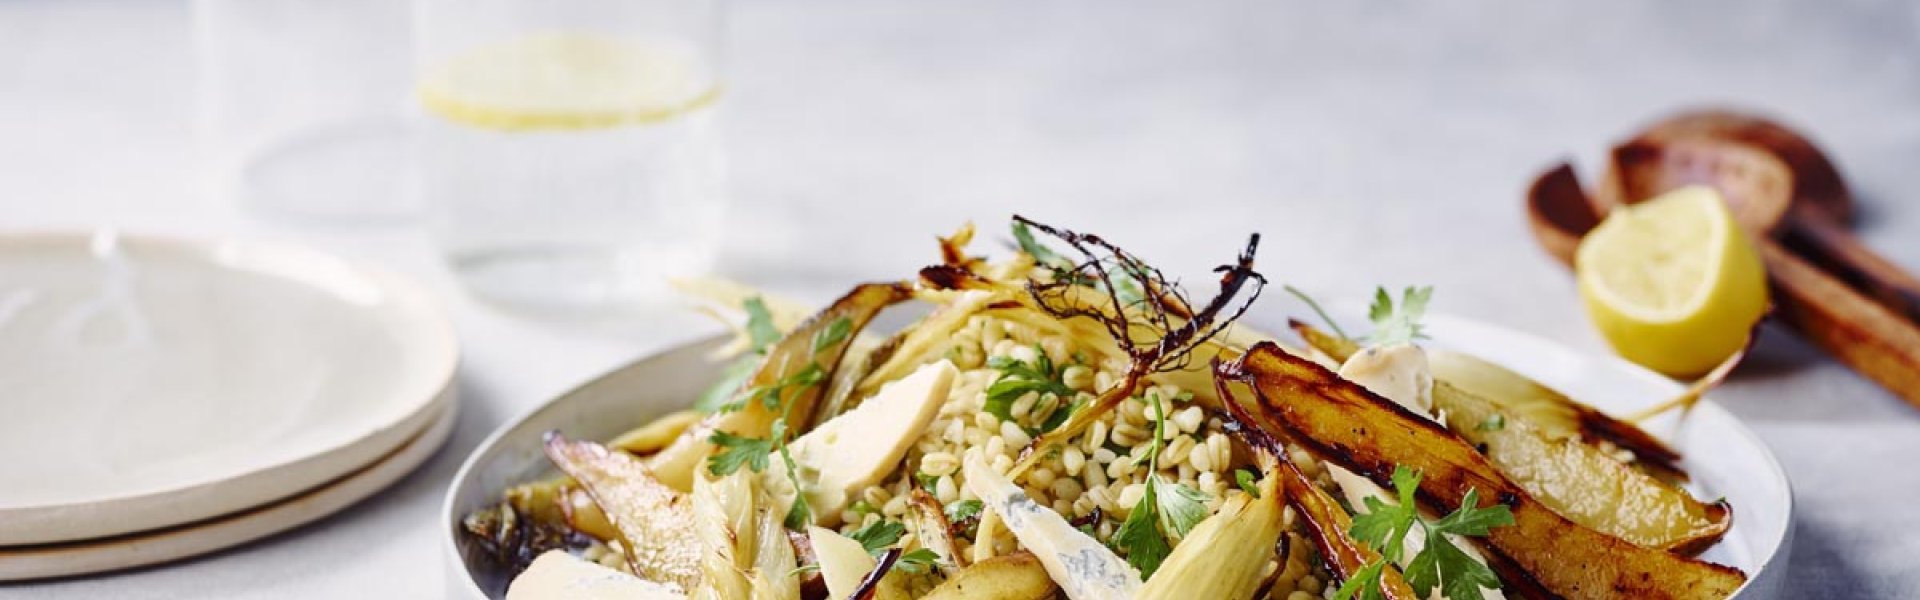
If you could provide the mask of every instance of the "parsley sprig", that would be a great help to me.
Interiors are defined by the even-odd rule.
[[[1284,286],[1285,290],[1306,304],[1335,334],[1344,339],[1363,341],[1378,346],[1407,343],[1422,339],[1428,339],[1422,322],[1433,292],[1432,286],[1410,286],[1403,289],[1398,306],[1385,287],[1376,287],[1374,297],[1369,309],[1369,319],[1374,327],[1373,332],[1363,338],[1356,338],[1345,333],[1319,303],[1298,289],[1291,286]]]
[[[1031,363],[1004,356],[991,357],[988,361],[988,367],[999,371],[999,376],[987,389],[983,409],[1004,421],[1012,421],[1011,408],[1014,402],[1028,393],[1049,394],[1062,399],[1075,397],[1074,390],[1065,384],[1062,378],[1064,367],[1057,367],[1045,351],[1037,344],[1033,346],[1036,357]],[[1059,426],[1077,406],[1070,405],[1054,411],[1035,433],[1049,431]]]
[[[810,342],[810,361],[797,371],[783,376],[770,384],[742,388],[750,379],[731,384],[730,399],[717,405],[714,410],[728,412],[744,409],[750,402],[760,402],[768,411],[778,410],[782,415],[773,421],[767,438],[750,437],[717,430],[707,439],[720,450],[707,458],[707,467],[714,476],[730,476],[744,466],[754,472],[765,471],[773,454],[779,456],[795,489],[795,498],[784,519],[788,527],[798,529],[811,521],[811,512],[799,467],[793,458],[787,442],[792,405],[788,400],[797,393],[826,380],[826,369],[820,364],[819,356],[847,339],[851,333],[852,321],[844,316],[835,319],[815,333]],[[747,329],[755,347],[752,355],[742,357],[755,362],[743,371],[749,379],[774,343],[778,342],[781,334],[772,326],[770,316],[761,298],[753,297],[742,304],[749,316]],[[730,385],[724,381],[714,389]]]
[[[882,554],[899,542],[905,531],[905,526],[899,522],[883,519],[864,526],[850,534],[849,538],[860,543],[865,551],[876,557]],[[928,548],[919,548],[901,555],[895,562],[895,567],[910,573],[919,573],[938,562],[938,555]]]
[[[707,414],[739,409],[740,405],[734,402],[736,394],[745,386],[763,360],[768,349],[783,336],[774,324],[770,311],[760,296],[751,296],[741,303],[747,318],[744,328],[748,336],[749,350],[726,367],[720,380],[697,397],[693,407],[697,410]]]
[[[1418,287],[1410,286],[1403,289],[1401,303],[1396,307],[1391,296],[1384,287],[1377,287],[1374,299],[1369,310],[1369,318],[1375,326],[1367,341],[1375,346],[1384,346],[1400,343],[1410,343],[1418,339],[1427,339],[1421,320],[1424,316],[1433,291],[1431,286]]]
[[[1159,475],[1157,463],[1165,436],[1166,417],[1162,402],[1157,394],[1150,393],[1145,397],[1154,410],[1154,437],[1150,447],[1148,477],[1144,493],[1120,527],[1113,533],[1112,546],[1125,550],[1129,564],[1140,570],[1142,578],[1150,578],[1172,551],[1172,538],[1185,536],[1208,515],[1205,503],[1207,495],[1188,486],[1167,481]]]
[[[1398,505],[1390,505],[1373,496],[1363,499],[1369,512],[1354,517],[1350,532],[1354,537],[1378,551],[1383,556],[1359,569],[1338,588],[1333,600],[1348,600],[1357,596],[1363,600],[1377,600],[1384,597],[1378,582],[1387,563],[1399,563],[1404,555],[1405,540],[1417,523],[1425,539],[1422,548],[1407,564],[1404,574],[1408,583],[1420,597],[1428,597],[1437,585],[1445,597],[1454,600],[1482,600],[1482,588],[1499,588],[1499,580],[1489,567],[1477,561],[1450,541],[1447,536],[1484,536],[1494,527],[1510,525],[1514,522],[1509,507],[1497,503],[1487,508],[1479,508],[1477,489],[1468,489],[1458,510],[1437,521],[1426,521],[1418,516],[1414,495],[1422,478],[1422,473],[1400,466],[1390,477],[1398,499]]]

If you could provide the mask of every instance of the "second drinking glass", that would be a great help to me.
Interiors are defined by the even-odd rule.
[[[524,309],[568,311],[637,308],[664,296],[667,278],[701,273],[711,265],[723,209],[722,164],[714,112],[722,91],[719,64],[722,7],[718,0],[415,0],[417,96],[424,114],[418,146],[420,190],[432,211],[435,237],[461,281],[480,298]]]

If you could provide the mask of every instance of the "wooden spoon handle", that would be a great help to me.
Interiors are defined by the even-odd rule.
[[[1840,280],[1773,241],[1763,241],[1760,246],[1763,261],[1771,277],[1776,317],[1800,332],[1803,337],[1910,403],[1920,407],[1920,326],[1863,295]]]
[[[1920,323],[1920,280],[1862,244],[1853,234],[1831,218],[1805,210],[1796,209],[1796,213],[1778,236],[1787,248],[1854,289],[1859,290],[1894,313],[1912,322]]]

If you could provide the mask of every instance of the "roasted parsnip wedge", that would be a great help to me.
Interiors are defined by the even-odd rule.
[[[1462,353],[1436,349],[1429,352],[1430,364],[1437,379],[1491,401],[1501,409],[1524,416],[1544,433],[1555,438],[1576,439],[1592,444],[1603,442],[1631,452],[1633,461],[1659,474],[1685,476],[1676,464],[1680,459],[1678,452],[1631,423],[1615,419],[1596,409],[1499,365]]]
[[[1268,431],[1253,427],[1248,423],[1258,423],[1229,391],[1225,377],[1216,380],[1216,389],[1239,425],[1236,434],[1248,445],[1263,452],[1276,463],[1265,479],[1275,481],[1279,491],[1303,518],[1318,551],[1334,574],[1343,579],[1352,577],[1369,563],[1382,559],[1380,553],[1351,536],[1352,519],[1325,490],[1316,485],[1288,459],[1286,451]],[[1420,600],[1395,567],[1389,565],[1382,569],[1380,590],[1388,600]]]
[[[1485,399],[1441,381],[1434,386],[1435,404],[1444,408],[1448,427],[1470,444],[1485,448],[1485,456],[1507,477],[1550,508],[1573,521],[1641,546],[1695,554],[1718,541],[1731,525],[1731,510],[1725,502],[1704,504],[1687,493],[1575,440],[1555,440],[1538,430],[1525,418],[1512,418]]]
[[[1600,448],[1571,437],[1550,433],[1533,418],[1541,413],[1500,403],[1458,387],[1443,375],[1459,375],[1459,366],[1471,371],[1487,363],[1451,358],[1432,362],[1436,378],[1431,397],[1452,433],[1481,450],[1500,472],[1551,509],[1577,523],[1642,546],[1695,554],[1718,541],[1731,526],[1731,511],[1725,503],[1704,504],[1681,489],[1628,465]],[[1342,360],[1354,351],[1350,341],[1316,333],[1311,327],[1295,325],[1316,349]],[[1455,371],[1442,372],[1441,364],[1456,365]],[[1567,407],[1578,403],[1566,400],[1554,404]]]
[[[991,558],[960,570],[952,577],[928,593],[922,600],[1045,600],[1053,597],[1057,589],[1040,560],[1030,553],[1022,552]]]
[[[1739,570],[1637,545],[1568,520],[1501,473],[1485,456],[1454,434],[1340,377],[1310,360],[1289,355],[1277,346],[1262,344],[1250,350],[1239,362],[1215,365],[1221,378],[1249,383],[1255,393],[1234,399],[1236,416],[1251,425],[1301,443],[1314,452],[1387,486],[1396,465],[1424,472],[1418,497],[1437,512],[1453,512],[1469,489],[1477,489],[1483,502],[1506,504],[1512,512],[1516,525],[1493,529],[1485,539],[1492,551],[1511,560],[1549,592],[1570,598],[1726,598],[1743,584],[1746,576]]]
[[[545,445],[546,455],[585,489],[617,529],[633,573],[649,581],[677,584],[683,590],[694,590],[701,580],[700,553],[701,544],[694,528],[693,511],[690,498],[659,482],[639,459],[592,442],[569,440],[557,433],[549,433]]]
[[[829,379],[853,338],[883,309],[911,297],[911,288],[904,284],[869,283],[860,285],[794,329],[768,350],[767,357],[749,380],[747,387],[770,386],[817,363]],[[764,438],[770,431],[773,421],[782,415],[756,402],[746,402],[740,410],[713,414],[685,431],[670,445],[648,459],[647,465],[660,481],[679,491],[690,491],[695,470],[715,448],[709,439],[716,429],[743,436]],[[786,395],[791,422],[808,422],[825,385],[806,385]],[[815,335],[843,317],[851,324],[846,339],[827,348],[813,349]]]
[[[1542,432],[1556,439],[1578,439],[1590,444],[1608,443],[1632,453],[1634,462],[1659,476],[1685,480],[1676,463],[1681,458],[1676,451],[1633,424],[1622,421],[1503,367],[1469,355],[1442,349],[1429,350],[1429,365],[1437,381],[1444,381],[1491,401],[1509,414],[1527,419]],[[1308,345],[1340,362],[1359,350],[1359,344],[1296,320],[1289,324]]]

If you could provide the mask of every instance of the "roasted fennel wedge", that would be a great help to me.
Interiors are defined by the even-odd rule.
[[[1529,492],[1543,504],[1574,522],[1642,546],[1695,555],[1719,540],[1731,525],[1731,510],[1725,502],[1702,503],[1685,491],[1635,468],[1607,453],[1602,447],[1572,437],[1553,433],[1553,425],[1539,425],[1540,410],[1520,409],[1471,392],[1453,383],[1465,364],[1468,371],[1479,368],[1455,358],[1433,361],[1436,382],[1431,395],[1449,430],[1478,449],[1506,477]],[[1296,323],[1295,327],[1312,347],[1339,361],[1356,352],[1353,343]],[[1442,365],[1455,365],[1448,371]]]
[[[551,433],[545,443],[546,453],[552,462],[584,488],[612,523],[627,550],[626,557],[632,572],[646,580],[677,585],[683,590],[692,590],[702,582],[700,553],[701,543],[694,527],[692,499],[657,480],[639,459],[593,442],[569,440],[558,433]]]
[[[1509,506],[1516,524],[1495,529],[1485,538],[1491,551],[1509,559],[1548,592],[1568,598],[1725,598],[1747,579],[1739,570],[1641,546],[1567,519],[1509,478],[1465,440],[1342,378],[1312,360],[1287,354],[1276,345],[1260,344],[1249,350],[1238,362],[1216,364],[1219,377],[1248,384],[1253,392],[1230,399],[1236,419],[1299,444],[1384,486],[1397,465],[1425,473],[1418,488],[1420,501],[1439,513],[1455,510],[1469,489],[1478,489],[1483,506],[1497,502]]]
[[[783,381],[802,376],[809,367],[820,366],[826,371],[817,376],[822,380],[831,378],[850,345],[850,337],[859,333],[881,310],[910,298],[913,290],[905,284],[870,283],[858,286],[798,326],[770,348],[766,357],[742,390],[795,387],[780,403],[795,422],[808,422],[823,391],[820,385],[782,386]],[[695,469],[716,449],[710,438],[716,430],[751,437],[765,437],[781,414],[752,398],[737,398],[741,409],[715,413],[682,432],[670,445],[648,458],[647,464],[658,480],[679,491],[691,491]],[[846,338],[825,348],[815,348],[817,336],[823,331],[838,326],[847,327]]]

